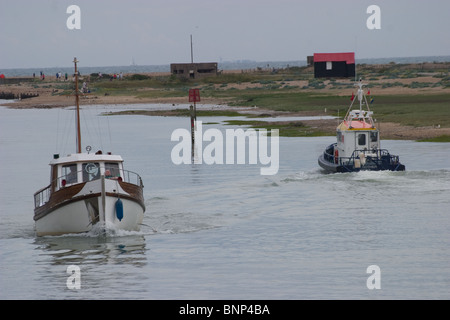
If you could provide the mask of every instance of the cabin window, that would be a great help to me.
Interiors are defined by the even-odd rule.
[[[118,163],[105,163],[105,177],[108,178],[116,178],[120,176],[119,165]]]
[[[326,64],[326,70],[332,70],[332,61],[327,61]]]
[[[367,145],[366,144],[366,135],[364,134],[359,134],[358,137],[358,145],[363,146]]]
[[[68,184],[77,183],[77,164],[71,164],[67,165],[63,165],[62,168],[62,176],[61,178]]]
[[[378,140],[378,132],[371,132],[370,134],[370,138],[371,142],[377,142]]]
[[[83,181],[85,182],[94,180],[99,179],[100,175],[100,167],[99,163],[94,162],[91,162],[87,163],[82,163]]]

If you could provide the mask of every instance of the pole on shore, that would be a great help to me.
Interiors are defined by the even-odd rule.
[[[193,65],[193,46],[192,37],[192,33],[190,36],[191,53],[191,62]]]

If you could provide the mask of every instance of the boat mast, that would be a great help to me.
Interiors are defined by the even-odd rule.
[[[81,153],[81,138],[80,121],[79,100],[78,78],[78,76],[77,63],[78,61],[75,56],[73,63],[74,61],[75,69],[75,87],[76,107],[76,131],[77,129],[76,135],[77,149],[77,153]]]
[[[362,79],[360,79],[358,85],[359,86],[358,93],[358,98],[360,105],[360,113],[362,112],[363,98],[363,91],[362,87],[364,84],[362,83]]]

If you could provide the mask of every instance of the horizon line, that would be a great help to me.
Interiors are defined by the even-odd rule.
[[[439,57],[448,59],[448,61],[442,61],[445,62],[450,62],[450,55],[432,55],[430,56],[406,56],[370,58],[355,58],[356,62],[363,60],[377,60],[400,59],[407,59],[434,58]],[[262,60],[240,59],[235,60],[226,60],[228,61],[217,62],[218,64],[239,63],[268,63],[266,62],[277,63],[302,62],[307,63],[307,60]],[[80,68],[97,68],[120,67],[163,67],[170,66],[171,63],[167,63],[165,64],[152,64],[120,65],[100,65],[80,66]],[[71,68],[71,66],[48,66],[44,67],[16,67],[0,68],[0,70],[33,69],[43,69],[66,68]],[[193,62],[196,63],[204,63],[204,61],[200,62]]]

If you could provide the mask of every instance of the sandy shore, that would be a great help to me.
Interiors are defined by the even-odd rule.
[[[0,87],[0,91],[10,92],[15,94],[22,93],[28,93],[39,94],[39,96],[34,98],[19,100],[9,103],[3,104],[3,106],[20,109],[35,108],[57,108],[71,106],[75,105],[74,95],[70,95],[66,96],[54,95],[55,91],[51,89],[27,87],[24,85],[19,86],[9,86],[5,88]],[[142,98],[138,98],[134,96],[104,96],[91,94],[80,96],[80,105],[92,105],[115,104],[129,104],[152,103],[187,103],[187,99],[182,97],[178,98],[160,98],[156,99]]]

